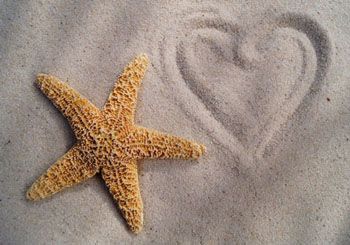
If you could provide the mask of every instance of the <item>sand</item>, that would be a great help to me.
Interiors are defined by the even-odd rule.
[[[270,0],[263,4],[259,1],[217,1],[197,3],[185,1],[156,2],[152,1],[135,2],[109,1],[105,3],[94,1],[71,2],[41,1],[0,1],[0,201],[0,244],[37,244],[60,243],[91,244],[179,244],[350,244],[350,73],[348,67],[350,60],[349,2],[345,1],[309,1],[303,2]],[[129,61],[139,53],[147,53],[152,63],[144,80],[139,97],[136,122],[141,125],[192,139],[207,145],[207,154],[197,162],[172,160],[142,161],[140,169],[141,193],[144,201],[145,223],[143,232],[136,236],[129,231],[102,181],[98,176],[43,201],[33,203],[25,200],[25,192],[35,179],[73,145],[75,140],[66,120],[34,85],[36,73],[45,72],[59,77],[100,107],[103,105],[118,75]]]

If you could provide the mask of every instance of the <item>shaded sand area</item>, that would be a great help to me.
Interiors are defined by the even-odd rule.
[[[134,2],[110,1],[103,3],[92,1],[73,2],[11,1],[0,1],[0,222],[0,244],[45,244],[49,243],[104,244],[126,243],[189,244],[350,244],[350,73],[349,68],[350,58],[350,4],[346,1],[319,1],[302,3],[291,1],[267,1],[263,4],[259,1],[228,1],[194,3],[186,1],[155,2],[151,1]],[[129,231],[99,176],[42,201],[33,203],[25,200],[25,192],[35,179],[72,146],[75,141],[68,123],[34,85],[35,75],[41,72],[52,74],[64,80],[99,107],[103,105],[118,75],[129,61],[139,53],[148,53],[151,63],[140,91],[136,119],[137,124],[205,143],[208,152],[198,161],[164,160],[140,162],[140,182],[145,214],[144,230],[136,236]]]

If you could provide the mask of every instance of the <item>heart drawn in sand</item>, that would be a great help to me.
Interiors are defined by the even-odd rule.
[[[327,34],[319,24],[307,16],[296,14],[285,14],[247,26],[241,26],[233,23],[215,14],[206,12],[195,14],[186,19],[182,23],[187,31],[179,35],[174,54],[176,65],[183,80],[191,91],[204,105],[211,114],[226,130],[232,134],[246,151],[256,157],[263,157],[274,136],[293,113],[304,103],[309,103],[314,94],[321,86],[329,65],[331,48]]]

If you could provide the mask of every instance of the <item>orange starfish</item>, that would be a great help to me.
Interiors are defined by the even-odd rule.
[[[141,127],[134,124],[134,117],[138,91],[148,64],[148,59],[146,55],[140,55],[128,65],[120,76],[103,109],[100,110],[77,92],[57,78],[49,75],[39,74],[37,78],[37,83],[43,93],[47,96],[69,121],[77,140],[76,144],[41,176],[34,183],[27,192],[27,198],[31,200],[38,200],[49,196],[75,184],[90,178],[99,172],[119,206],[120,210],[131,230],[136,233],[142,229],[143,223],[143,207],[139,187],[137,161],[143,159],[170,158],[197,159],[204,153],[205,147],[194,142]]]

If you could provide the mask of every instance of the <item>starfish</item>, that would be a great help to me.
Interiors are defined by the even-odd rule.
[[[103,179],[113,197],[117,203],[122,214],[131,230],[135,233],[141,231],[143,224],[143,206],[139,186],[137,161],[143,159],[164,159],[168,158],[185,159],[197,159],[205,152],[205,146],[179,137],[173,136],[135,125],[134,118],[138,91],[148,64],[148,57],[143,53],[130,62],[119,77],[109,97],[102,110],[100,110],[80,94],[54,76],[43,74],[37,75],[37,84],[41,91],[46,95],[68,120],[76,138],[76,142],[72,148],[60,158],[40,177],[34,182],[27,192],[27,199],[32,200],[37,200],[48,197],[68,187],[86,180],[100,172]]]

